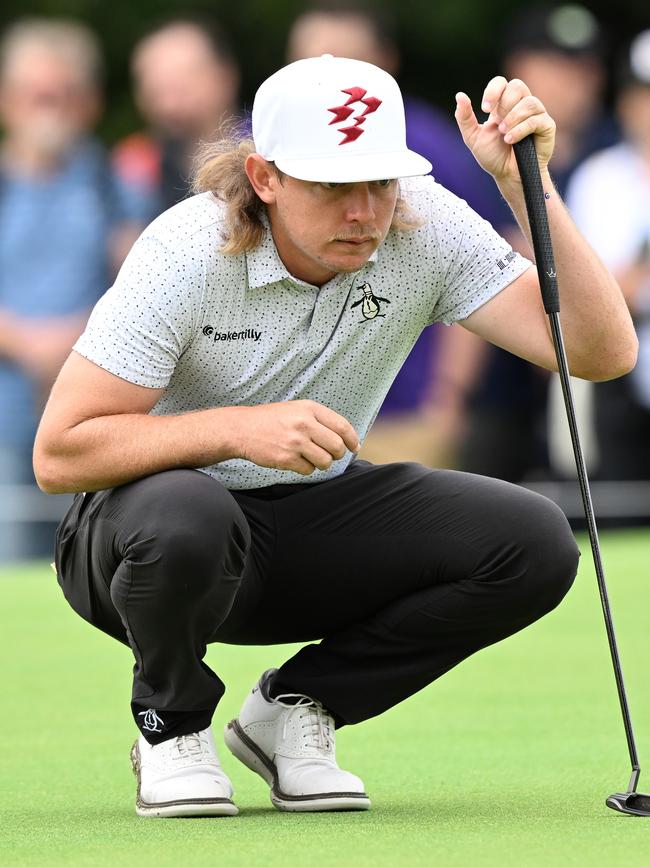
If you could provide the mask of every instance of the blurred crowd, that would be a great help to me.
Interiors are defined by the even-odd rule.
[[[104,67],[99,39],[82,22],[58,19],[21,19],[8,26],[0,40],[0,530],[0,563],[50,554],[54,523],[67,498],[46,498],[34,485],[30,453],[38,419],[52,382],[96,301],[106,291],[137,235],[158,214],[190,194],[191,165],[200,142],[217,136],[223,123],[235,117],[245,133],[250,123],[240,104],[238,52],[216,21],[177,17],[153,27],[132,49],[131,67],[134,98],[142,126],[110,148],[93,133],[103,109]],[[576,222],[619,281],[639,330],[640,356],[634,372],[609,383],[574,383],[592,476],[609,480],[650,479],[650,31],[641,32],[612,63],[601,25],[585,7],[529,7],[508,23],[494,72],[524,79],[558,123],[557,144],[550,170]],[[571,476],[554,377],[454,326],[432,326],[422,335],[391,389],[360,455],[372,461],[411,460],[486,474],[515,482]],[[435,179],[466,200],[520,251],[533,256],[491,179],[483,173],[465,147],[448,112],[405,91],[408,145],[431,160]],[[298,15],[286,37],[286,61],[327,53],[370,61],[399,78],[400,50],[389,17],[352,2],[317,2]]]

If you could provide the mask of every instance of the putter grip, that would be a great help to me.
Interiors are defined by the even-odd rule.
[[[543,302],[546,313],[560,313],[559,297],[554,259],[546,209],[546,205],[533,136],[529,136],[514,144],[514,150],[522,182]]]

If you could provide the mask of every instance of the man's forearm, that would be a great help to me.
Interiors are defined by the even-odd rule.
[[[244,406],[212,409],[174,416],[138,414],[122,414],[88,419],[67,430],[57,438],[56,451],[43,445],[48,439],[47,432],[39,431],[35,442],[34,463],[38,484],[49,493],[64,493],[99,490],[126,483],[150,474],[176,468],[208,466],[237,456],[237,429]]]
[[[616,281],[578,230],[553,185],[548,172],[542,172],[543,188],[547,196],[546,204],[557,272],[561,304],[561,317],[567,352],[572,370],[578,376],[585,375],[589,378],[600,378],[593,365],[601,356],[608,366],[603,369],[603,378],[609,378],[613,355],[621,354],[621,373],[626,366],[624,359],[629,358],[629,346],[636,338],[624,297]],[[521,182],[517,180],[499,184],[499,189],[510,206],[527,239],[532,242]]]

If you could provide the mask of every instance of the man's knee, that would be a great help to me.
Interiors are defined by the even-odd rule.
[[[528,513],[522,523],[523,537],[520,543],[525,554],[526,570],[522,582],[522,588],[534,614],[540,616],[554,609],[568,593],[576,576],[580,552],[566,517],[559,507],[551,501],[538,495],[531,495],[536,499],[530,503]]]
[[[190,470],[179,470],[158,474],[138,482],[139,488],[125,493],[129,498],[129,525],[121,535],[123,556],[131,565],[153,566],[158,586],[167,583],[176,587],[180,581],[186,592],[202,593],[219,581],[234,585],[241,579],[250,542],[250,531],[244,515],[231,494],[220,484],[205,474]]]

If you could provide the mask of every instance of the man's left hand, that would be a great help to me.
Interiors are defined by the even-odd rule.
[[[482,102],[482,109],[490,115],[482,125],[476,118],[470,98],[463,92],[456,94],[456,108],[455,117],[464,141],[482,168],[493,176],[498,183],[520,180],[512,144],[534,133],[540,171],[545,170],[553,152],[555,137],[555,123],[539,99],[531,95],[529,88],[519,79],[508,80],[500,75],[491,80],[485,89]]]

